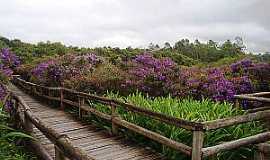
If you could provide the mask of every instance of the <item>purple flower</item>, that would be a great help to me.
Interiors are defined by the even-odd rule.
[[[45,62],[43,62],[39,64],[33,69],[32,69],[31,73],[35,76],[39,78],[43,77],[42,76],[46,71],[49,66],[54,64],[56,63],[52,60]]]
[[[245,73],[246,72],[248,68],[253,66],[253,64],[251,60],[249,59],[244,59],[235,63],[231,64],[231,66],[230,66],[233,73],[236,73],[241,71],[242,69]]]
[[[3,85],[0,83],[0,99],[1,101],[5,98],[6,94],[7,94],[5,89]]]
[[[11,53],[9,49],[7,48],[3,48],[1,51],[0,57],[0,61],[1,61],[3,65],[7,67],[7,66],[12,69],[13,69],[19,66],[20,65],[20,61],[18,57],[15,54]]]

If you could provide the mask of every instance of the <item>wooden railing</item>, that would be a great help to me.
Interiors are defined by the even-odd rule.
[[[85,114],[90,113],[95,115],[108,121],[112,124],[112,133],[116,135],[118,134],[118,128],[123,127],[146,137],[183,153],[192,157],[192,160],[200,160],[206,157],[215,155],[219,152],[237,148],[243,146],[265,142],[270,140],[270,133],[269,131],[255,135],[219,144],[215,146],[207,147],[203,148],[204,136],[205,132],[234,125],[256,121],[262,121],[270,117],[270,110],[251,113],[245,115],[204,122],[193,122],[169,116],[136,106],[113,99],[80,92],[60,87],[54,88],[41,86],[24,80],[15,76],[13,82],[30,93],[47,99],[60,102],[61,109],[64,109],[65,103],[78,108],[80,118]],[[157,133],[122,119],[120,114],[118,114],[116,110],[118,107],[131,112],[149,117],[161,122],[191,131],[193,135],[193,139],[192,146],[189,146],[180,142],[175,141]],[[91,100],[108,106],[111,110],[111,114],[103,113],[92,107],[87,106],[85,102],[87,100]],[[66,95],[72,95],[71,97],[76,97],[76,100],[70,98]]]
[[[57,133],[54,129],[51,128],[44,123],[39,118],[34,115],[29,107],[24,101],[21,97],[16,95],[10,91],[7,93],[9,93],[7,99],[10,100],[13,104],[12,117],[14,117],[16,121],[17,128],[21,128],[34,137],[33,132],[33,128],[34,126],[40,131],[54,144],[55,148],[55,160],[66,160],[66,158],[70,159],[71,160],[95,160],[95,159],[86,155],[83,151],[78,148],[74,147],[71,143],[69,139],[65,134],[61,134]],[[53,160],[53,157],[51,157],[41,144],[35,141],[36,140],[31,140],[31,144],[33,149],[38,153],[38,155],[41,159],[52,160]]]
[[[258,102],[264,104],[262,107],[258,107],[250,109],[247,110],[248,113],[252,113],[260,111],[265,111],[270,110],[270,92],[258,92],[260,93],[244,94],[240,95],[236,95],[234,96],[235,100],[235,103],[236,107],[240,107],[242,101],[251,102]],[[255,156],[257,160],[266,160],[270,159],[270,143],[259,143],[261,144],[257,144],[256,147],[257,151]],[[270,127],[270,118],[267,119],[269,120],[265,123],[269,129]]]
[[[235,100],[235,103],[236,107],[240,107],[242,101],[248,101],[259,102],[265,104],[269,104],[263,107],[260,107],[246,110],[251,113],[254,112],[266,110],[269,110],[270,108],[270,92],[259,92],[261,93],[246,94],[240,95],[236,95],[234,96]]]

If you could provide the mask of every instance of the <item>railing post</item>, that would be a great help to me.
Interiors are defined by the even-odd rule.
[[[55,160],[66,160],[65,156],[64,155],[59,148],[55,145],[54,144],[55,152]]]
[[[116,107],[114,104],[113,106],[111,102],[110,104],[111,108],[111,115],[112,129],[112,134],[114,135],[118,135],[118,128],[119,128],[117,124],[114,123],[114,119],[118,117],[117,110],[116,112]]]
[[[263,143],[256,145],[256,148],[254,160],[269,160],[270,158],[270,145],[267,143]]]
[[[235,106],[236,108],[240,108],[240,103],[238,98],[236,98],[235,101]]]
[[[18,129],[19,129],[20,120],[19,111],[19,103],[17,99],[15,97],[14,99],[14,116],[15,128]]]
[[[64,110],[64,106],[63,101],[64,100],[63,89],[64,88],[60,87],[60,106],[61,110]]]
[[[78,96],[79,104],[79,118],[82,119],[84,114],[83,110],[81,110],[81,107],[84,105],[85,101],[83,97]]]
[[[193,131],[193,136],[192,151],[192,160],[202,160],[202,152],[204,137],[204,131],[195,131],[197,130]]]
[[[32,86],[32,95],[35,96],[36,96],[36,86]]]
[[[49,89],[47,89],[48,93],[48,96],[51,97],[51,90]],[[48,104],[52,105],[53,104],[52,100],[47,100],[50,102]]]
[[[31,121],[29,119],[26,114],[26,111],[24,111],[24,125],[25,131],[29,134],[31,134],[33,131],[33,125]]]

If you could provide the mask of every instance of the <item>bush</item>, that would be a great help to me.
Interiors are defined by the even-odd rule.
[[[145,96],[141,93],[137,93],[124,97],[123,97],[113,93],[107,93],[105,96],[126,102],[148,109],[174,117],[185,119],[191,121],[201,122],[236,116],[246,114],[245,112],[234,107],[230,104],[225,102],[223,103],[218,103],[205,99],[201,101],[190,99],[186,99],[180,100],[176,98],[169,97],[164,97],[150,98]],[[162,123],[145,116],[135,114],[119,109],[118,111],[122,118],[124,119],[161,134],[169,138],[186,144],[190,146],[192,145],[192,133],[183,129]],[[213,146],[225,141],[229,141],[253,135],[260,133],[264,130],[261,125],[255,122],[251,122],[243,124],[215,130],[206,132],[204,144],[204,147]],[[250,159],[254,151],[246,147],[218,154],[218,159],[230,160]],[[187,158],[183,154],[173,151],[173,150],[155,143],[147,141],[142,137],[135,134],[128,135],[135,140],[152,146],[161,151],[172,159],[183,159]],[[109,109],[103,105],[91,103],[92,106],[103,112],[111,113]]]
[[[31,74],[27,71],[30,67],[26,66],[18,71],[26,75],[31,75],[31,81],[49,86],[59,86],[64,82],[67,87],[93,93],[103,94],[106,90],[119,91],[120,94],[125,95],[139,91],[154,97],[170,95],[181,98],[192,97],[195,99],[209,98],[216,101],[227,101],[232,102],[234,94],[243,94],[264,91],[269,91],[270,78],[270,64],[262,63],[255,63],[249,59],[242,59],[231,64],[218,67],[201,68],[197,66],[187,67],[177,65],[172,59],[164,57],[157,58],[159,51],[153,55],[152,53],[145,53],[117,60],[112,63],[107,59],[99,57],[92,53],[80,54],[70,54],[58,57],[53,60],[47,60],[33,67]],[[237,60],[235,56],[233,59],[227,58],[229,62]],[[246,56],[238,56],[242,58]]]
[[[75,78],[71,78],[70,80],[65,80],[65,85],[69,88],[73,88],[73,89],[82,91],[87,92],[102,94],[106,93],[106,90],[115,91],[121,91],[122,86],[121,85],[123,82],[125,76],[126,78],[126,74],[119,68],[112,64],[108,62],[109,63],[103,63],[93,70],[93,72],[83,76]]]

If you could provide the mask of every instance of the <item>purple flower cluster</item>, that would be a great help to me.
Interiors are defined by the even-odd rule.
[[[74,62],[80,62],[85,64],[86,63],[90,64],[95,65],[101,62],[101,59],[93,53],[87,53],[87,54],[79,56],[74,57]]]
[[[19,58],[8,49],[6,48],[5,48],[1,50],[0,55],[0,102],[5,97],[6,93],[6,92],[5,88],[3,84],[10,78],[13,73],[13,69],[14,69],[20,65],[20,61]]]
[[[210,70],[208,75],[206,83],[203,85],[203,89],[205,89],[207,94],[208,94],[208,97],[212,97],[213,100],[218,101],[226,101],[224,100],[232,101],[234,96],[236,92],[234,86],[234,84],[227,79],[225,78],[224,74],[221,70],[215,69],[211,70]]]
[[[5,98],[6,92],[6,91],[3,85],[0,83],[0,101],[1,101]]]
[[[235,94],[239,94],[250,93],[254,91],[254,88],[251,80],[249,76],[244,75],[230,76],[230,71],[228,72],[226,68],[224,69],[213,68],[205,69],[191,68],[185,69],[187,70],[182,70],[181,74],[180,81],[184,82],[182,90],[186,91],[183,95],[188,95],[198,99],[205,97],[210,98],[216,101],[232,101]]]
[[[250,80],[249,76],[244,76],[240,77],[233,77],[231,80],[234,85],[235,89],[238,95],[239,94],[252,93],[254,89],[254,87],[253,87],[251,79]]]
[[[51,81],[58,83],[59,83],[63,80],[64,72],[65,72],[61,66],[59,65],[53,65],[49,67],[48,66],[47,74],[47,78]]]
[[[258,63],[260,64],[256,64],[249,68],[249,76],[252,81],[253,81],[255,86],[256,86],[256,90],[257,92],[262,91],[269,91],[270,89],[270,64],[268,63]]]
[[[168,86],[172,84],[172,78],[178,76],[176,76],[178,72],[174,72],[176,67],[176,65],[172,60],[168,58],[158,59],[154,57],[151,54],[147,53],[143,53],[145,54],[138,55],[133,59],[130,62],[128,73],[130,76],[130,78],[126,80],[125,84],[122,84],[123,87],[130,88],[135,88],[148,93],[151,95],[161,95],[168,91]]]
[[[230,66],[233,73],[240,72],[242,69],[245,73],[246,72],[248,68],[253,66],[253,62],[249,59],[245,59],[240,61],[239,61],[235,63],[231,64],[231,66]]]
[[[88,62],[92,64],[96,64],[100,62],[101,61],[95,54],[91,53],[87,54],[86,53],[85,57],[88,61]]]
[[[44,85],[55,86],[59,86],[65,80],[66,80],[80,76],[84,74],[86,74],[92,71],[92,68],[100,62],[101,62],[99,58],[94,54],[90,53],[91,54],[81,55],[76,55],[72,54],[68,55],[65,55],[56,59],[57,60],[51,60],[44,62],[41,63],[31,70],[32,76],[32,80],[36,81],[38,83],[43,83]]]
[[[135,75],[139,77],[146,78],[150,76],[153,76],[154,79],[160,81],[166,81],[167,79],[167,78],[166,74],[173,69],[176,65],[171,59],[167,58],[162,59],[158,59],[154,58],[151,54],[144,53],[146,54],[138,55],[137,55],[133,61],[134,67],[134,68],[130,70],[130,73]]]
[[[3,48],[1,51],[0,60],[3,65],[12,69],[13,69],[19,66],[20,65],[20,61],[19,58],[8,49],[7,48]]]
[[[37,78],[41,78],[44,74],[49,66],[56,64],[54,63],[56,62],[52,60],[48,60],[50,61],[43,62],[39,64],[31,71],[32,75],[36,76]]]
[[[0,74],[6,77],[10,77],[13,73],[13,70],[10,68],[3,65],[5,64],[0,64]]]

